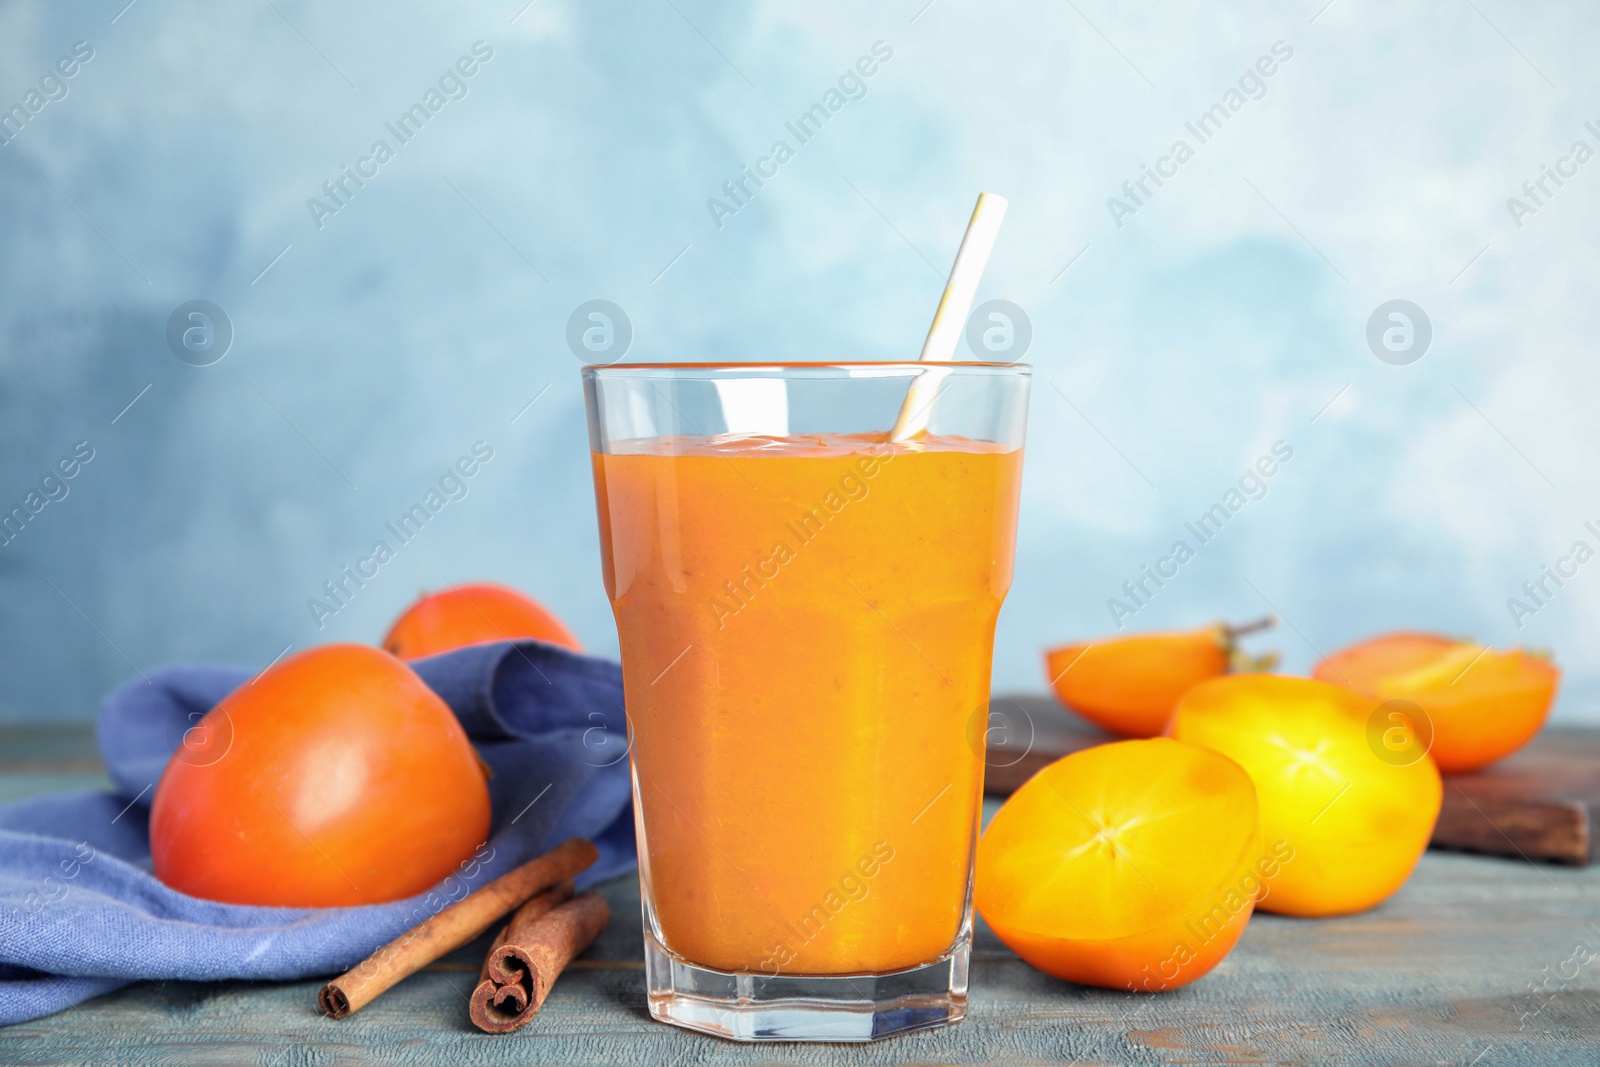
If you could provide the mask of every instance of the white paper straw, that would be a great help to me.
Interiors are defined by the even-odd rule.
[[[995,244],[1008,204],[1004,198],[990,193],[980,193],[919,358],[922,362],[948,362],[953,359],[981,279]],[[904,441],[927,429],[937,394],[949,372],[943,369],[930,369],[919,374],[912,382],[890,435],[891,441]]]

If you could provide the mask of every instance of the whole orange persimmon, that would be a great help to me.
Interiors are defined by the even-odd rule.
[[[1297,916],[1340,915],[1366,910],[1388,898],[1407,880],[1429,842],[1442,802],[1442,785],[1438,769],[1413,737],[1396,746],[1380,740],[1383,733],[1410,730],[1388,719],[1375,701],[1348,688],[1310,679],[1264,674],[1241,674],[1212,679],[1191,689],[1179,703],[1171,723],[1172,737],[1216,750],[1242,765],[1254,782],[1260,801],[1262,837],[1267,848],[1285,847],[1290,855],[1265,882],[1260,908]]]
[[[1151,992],[1180,987],[1206,974],[1233,948],[1249,920],[1263,879],[1282,858],[1261,854],[1256,793],[1249,776],[1232,760],[1196,745],[1160,738],[1106,744],[1069,755],[1044,768],[1009,798],[982,835],[977,854],[975,904],[998,937],[1027,962],[1051,975],[1083,984]]]
[[[491,808],[482,766],[454,713],[406,664],[380,650],[352,643],[316,647],[287,658],[235,690],[204,717],[170,760],[154,793],[149,830],[155,873],[164,884],[190,895],[229,903],[288,906],[342,906],[390,901],[420,893],[446,876],[487,838]]]
[[[520,592],[493,583],[472,583],[421,596],[395,622],[381,644],[384,649],[403,659],[416,660],[470,645],[508,640],[535,639],[583,652],[581,644],[553,613]]]
[[[1276,624],[1272,617],[1241,626],[1218,624],[1195,630],[1127,635],[1053,648],[1046,652],[1046,664],[1051,686],[1061,702],[1087,720],[1118,736],[1144,738],[1162,734],[1180,697],[1196,684],[1236,669],[1265,670],[1277,662],[1275,654],[1249,661],[1239,655],[1238,638]]]
[[[1461,773],[1476,770],[1505,756],[1526,744],[1544,724],[1553,702],[1560,675],[1559,669],[1544,657],[1523,650],[1495,651],[1479,644],[1431,634],[1399,632],[1376,637],[1334,653],[1316,665],[1314,678],[1347,685],[1416,718],[1419,709],[1432,736],[1431,755],[1444,773]]]

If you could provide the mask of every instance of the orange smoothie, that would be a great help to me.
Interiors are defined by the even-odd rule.
[[[951,436],[893,445],[881,434],[664,438],[618,443],[594,457],[606,585],[618,624],[633,751],[640,859],[653,936],[678,957],[715,970],[797,975],[892,971],[929,963],[953,947],[965,912],[981,794],[994,626],[1011,579],[1022,450]]]

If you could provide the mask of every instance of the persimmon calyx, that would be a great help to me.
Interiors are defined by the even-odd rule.
[[[1260,618],[1241,624],[1219,623],[1215,631],[1220,647],[1227,653],[1230,673],[1262,673],[1272,671],[1282,659],[1276,650],[1259,655],[1249,655],[1239,645],[1240,638],[1275,628],[1280,620],[1276,614],[1269,614]]]
[[[1249,655],[1239,648],[1234,647],[1229,650],[1229,665],[1230,673],[1238,674],[1257,673],[1270,673],[1281,663],[1281,654],[1275,650],[1258,655]]]

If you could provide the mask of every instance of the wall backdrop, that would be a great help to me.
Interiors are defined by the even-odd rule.
[[[284,650],[332,640],[374,641],[418,590],[487,577],[522,587],[554,607],[593,651],[616,652],[601,582],[572,318],[582,304],[607,299],[626,314],[632,360],[871,359],[915,356],[977,190],[1005,194],[1012,206],[979,300],[1009,300],[1027,315],[1034,382],[1016,583],[999,627],[996,688],[1042,688],[1041,647],[1069,638],[1279,613],[1288,668],[1385,627],[1419,627],[1553,649],[1568,671],[1558,717],[1599,718],[1600,521],[1596,269],[1600,182],[1600,15],[1568,5],[1491,0],[1202,5],[954,0],[836,3],[545,0],[430,4],[37,0],[0,6],[0,506],[11,516],[0,544],[0,720],[86,720],[107,688],[174,659],[266,665]],[[324,614],[307,605],[432,489],[444,503],[356,595]],[[440,481],[473,448],[493,454],[469,480]],[[1188,527],[1219,503],[1227,514],[1201,539]]]

